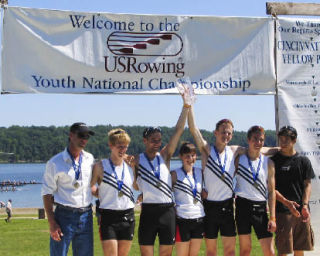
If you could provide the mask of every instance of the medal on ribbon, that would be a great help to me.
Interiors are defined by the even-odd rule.
[[[124,194],[122,190],[121,192],[122,188],[124,179],[124,161],[123,163],[121,177],[121,179],[119,179],[117,174],[115,170],[115,167],[113,163],[109,157],[109,162],[112,169],[112,171],[117,182],[118,196],[118,197],[122,197]]]
[[[247,156],[248,164],[252,174],[253,180],[253,185],[256,189],[257,187],[258,189],[259,185],[257,181],[259,174],[261,166],[261,155],[260,153],[258,165],[257,168],[257,170],[255,170],[252,164],[252,162],[249,157],[250,156],[246,155]]]
[[[80,177],[81,172],[82,156],[82,152],[81,152],[79,157],[78,166],[76,163],[74,158],[68,148],[67,147],[67,151],[72,161],[72,166],[75,173],[75,180],[76,180],[74,184],[73,185],[75,189],[78,189],[80,187],[80,183],[78,181]]]
[[[219,167],[221,171],[221,177],[220,175],[221,180],[223,180],[224,181],[226,177],[225,174],[225,169],[226,165],[227,155],[226,146],[224,151],[226,152],[225,153],[224,163],[222,166],[221,160],[217,149],[214,145],[214,149],[219,165]]]
[[[196,197],[197,193],[197,181],[194,168],[192,168],[192,170],[194,183],[194,185],[190,179],[189,175],[187,173],[184,169],[183,167],[181,168],[184,173],[184,174],[188,181],[191,189],[192,190],[193,198],[193,202],[195,205],[198,201]]]
[[[159,189],[161,187],[160,170],[160,158],[157,154],[156,157],[157,161],[157,165],[155,168],[154,166],[151,162],[145,152],[144,155],[148,162],[154,175],[158,180],[156,183],[156,185]]]

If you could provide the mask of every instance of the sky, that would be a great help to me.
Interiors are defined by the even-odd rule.
[[[85,121],[89,126],[100,125],[135,125],[158,126],[174,126],[181,111],[182,101],[179,95],[140,96],[136,95],[89,95],[33,94],[13,94],[11,95],[0,95],[0,127],[8,127],[13,125],[28,126],[66,126],[78,121]],[[193,15],[259,17],[266,17],[266,0],[226,0],[222,1],[206,0],[193,1],[189,0],[165,0],[157,1],[135,0],[108,1],[98,0],[53,0],[31,0],[27,1],[17,0],[9,0],[9,6],[15,6],[88,12],[95,11],[113,13]],[[233,120],[236,131],[246,131],[251,125],[260,125],[267,129],[275,129],[275,119],[274,96],[228,96],[198,95],[194,108],[197,126],[201,129],[213,130],[216,122],[221,119],[226,118]],[[296,1],[290,2],[313,2],[311,1]]]

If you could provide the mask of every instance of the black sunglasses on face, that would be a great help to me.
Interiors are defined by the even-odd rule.
[[[90,137],[91,136],[87,133],[83,133],[79,132],[78,134],[77,132],[77,136],[79,139],[83,139],[88,140]]]

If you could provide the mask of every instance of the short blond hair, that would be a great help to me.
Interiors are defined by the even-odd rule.
[[[120,128],[115,128],[117,129],[112,129],[112,130],[108,132],[108,142],[112,145],[114,145],[118,143],[122,144],[129,144],[131,140],[131,139],[127,132],[124,130]]]

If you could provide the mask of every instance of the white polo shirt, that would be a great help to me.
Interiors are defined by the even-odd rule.
[[[43,178],[43,183],[41,191],[42,196],[49,194],[54,195],[54,202],[67,206],[78,208],[90,206],[92,198],[90,183],[92,174],[92,168],[94,161],[93,155],[87,152],[82,151],[82,160],[80,178],[76,181],[75,176],[75,171],[72,164],[72,160],[66,148],[64,151],[59,153],[53,157],[48,161],[46,165],[46,169]],[[74,186],[75,182],[79,183],[79,188]]]

